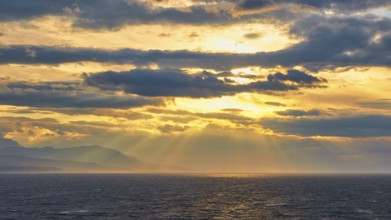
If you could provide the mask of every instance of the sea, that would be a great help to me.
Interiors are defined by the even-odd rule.
[[[391,219],[391,175],[376,174],[334,175],[285,175],[263,174],[194,174],[190,175],[180,174],[0,174],[0,219],[135,219]]]

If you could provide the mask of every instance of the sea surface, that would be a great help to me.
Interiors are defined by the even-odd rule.
[[[145,174],[0,174],[0,219],[181,219],[391,219],[391,175],[235,175],[220,174],[212,175],[167,175]]]

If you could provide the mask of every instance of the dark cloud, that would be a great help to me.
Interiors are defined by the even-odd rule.
[[[69,91],[80,90],[80,83],[78,82],[50,82],[32,83],[21,81],[17,82],[10,82],[6,84],[6,87],[12,90],[18,90],[16,89],[23,90],[27,90],[46,91]]]
[[[356,138],[361,137],[374,137],[391,136],[391,117],[383,115],[364,115],[362,116],[343,117],[335,118],[306,118],[284,119],[268,118],[270,119],[263,119],[259,122],[263,127],[278,132],[303,136],[327,136],[348,137],[352,137]]]
[[[55,64],[86,61],[113,63],[126,64],[130,63],[139,66],[147,66],[151,64],[157,64],[164,67],[165,66],[172,68],[176,67],[180,68],[185,67],[191,67],[229,70],[234,67],[256,65],[257,58],[249,54],[210,53],[205,53],[186,51],[171,51],[153,50],[145,51],[141,50],[125,49],[115,51],[94,49],[74,48],[46,47],[28,46],[11,46],[7,47],[0,47],[0,64],[11,63],[38,64]],[[27,47],[36,52],[35,57],[26,56],[26,49]]]
[[[94,0],[90,3],[86,3],[81,1],[77,3],[78,7],[84,12],[78,15],[75,25],[86,28],[98,28],[105,27],[109,28],[116,27],[128,24],[149,23],[169,23],[192,24],[224,23],[227,23],[230,19],[234,19],[227,13],[216,13],[208,11],[206,7],[198,6],[189,7],[189,10],[185,11],[180,9],[172,8],[165,8],[153,9],[144,4],[140,4],[135,2],[127,3],[131,1],[120,1]],[[90,6],[94,4],[94,8]]]
[[[304,72],[296,70],[289,70],[288,69],[287,74],[284,74],[279,72],[274,74],[269,74],[267,78],[270,81],[289,81],[302,84],[312,84],[316,83],[327,82],[325,79],[321,79],[314,76],[308,74]]]
[[[3,7],[0,7],[0,21],[11,21],[25,19],[29,19],[37,17],[40,17],[51,14],[55,14],[59,15],[63,14],[63,10],[66,6],[71,5],[69,1],[64,0],[52,1],[44,0],[30,1],[26,0],[18,1],[14,1],[0,0],[0,5]]]
[[[72,16],[75,26],[86,28],[116,28],[128,24],[151,23],[170,23],[193,24],[226,24],[234,22],[244,22],[244,17],[237,18],[230,8],[221,7],[217,10],[210,10],[210,5],[206,4],[204,5],[200,4],[186,8],[186,10],[175,8],[154,8],[149,5],[136,0],[39,0],[32,1],[28,0],[8,1],[10,0],[0,0],[0,21],[10,21],[37,18],[49,15],[60,16]],[[325,10],[330,10],[342,13],[348,13],[354,11],[362,11],[391,5],[388,0],[320,0],[315,1],[309,0],[248,0],[240,1],[227,0],[214,2],[221,5],[228,2],[236,5],[236,11],[260,10],[259,9],[274,7],[283,12],[267,15],[280,18],[289,11],[289,7],[285,7],[286,5],[301,8],[304,6]],[[244,16],[253,19],[255,16]],[[255,17],[262,17],[262,14]]]
[[[86,61],[126,64],[130,63],[140,67],[156,64],[163,68],[180,68],[191,67],[208,69],[229,70],[233,68],[251,66],[273,67],[280,66],[289,68],[297,66],[303,66],[308,69],[314,71],[322,69],[333,69],[338,67],[361,66],[380,66],[391,67],[391,58],[389,54],[391,47],[391,19],[371,16],[351,17],[325,17],[317,15],[309,15],[294,22],[290,30],[291,34],[304,39],[304,40],[285,49],[272,52],[261,52],[250,54],[193,52],[189,51],[171,51],[151,50],[147,51],[128,49],[117,50],[113,51],[107,50],[76,48],[41,47],[23,46],[0,47],[0,63],[53,64]],[[34,52],[34,56],[26,56],[26,48]]]
[[[63,82],[65,83],[57,82],[39,83],[17,82],[0,84],[0,104],[7,105],[24,106],[46,108],[44,107],[57,108],[64,108],[68,107],[81,108],[127,108],[144,106],[149,105],[164,105],[164,100],[153,98],[148,98],[128,95],[126,96],[118,96],[114,94],[90,91],[87,90],[77,83]]]
[[[309,111],[293,109],[287,109],[289,110],[282,111],[278,111],[276,112],[278,115],[285,116],[304,117],[302,116],[318,116],[322,115],[322,112],[320,110],[316,109],[308,110]]]
[[[278,11],[265,17],[250,16],[249,19],[257,18],[282,22],[289,19],[290,27],[289,33],[304,40],[287,48],[272,52],[261,52],[250,54],[216,53],[208,53],[185,51],[169,51],[153,50],[147,51],[127,49],[117,50],[107,50],[75,48],[37,47],[26,45],[13,46],[0,48],[0,63],[53,64],[87,61],[126,64],[130,63],[140,67],[156,64],[163,68],[180,68],[191,67],[209,69],[228,70],[239,67],[254,66],[272,67],[281,66],[288,68],[302,66],[312,71],[342,67],[357,66],[391,66],[391,58],[389,54],[391,47],[391,18],[373,15],[366,15],[356,16],[348,14],[342,15],[327,15],[320,13],[291,13]],[[76,25],[93,28],[103,27],[114,28],[129,23],[142,23],[171,22],[199,24],[227,23],[231,24],[237,20],[243,23],[246,19],[233,17],[227,12],[210,12],[203,6],[195,6],[186,11],[173,8],[164,8],[154,9],[144,4],[127,1],[89,0],[79,1],[57,0],[59,1],[39,0],[33,2],[25,0],[19,1],[12,1],[0,0],[0,20],[6,21],[16,19],[24,19],[51,14],[61,14],[67,8],[72,9]],[[390,0],[338,0],[324,1],[296,0],[292,1],[284,0],[248,0],[237,3],[243,9],[251,9],[273,5],[304,5],[321,9],[351,12],[391,5]],[[247,37],[257,37],[251,32]]]
[[[299,90],[299,85],[289,85],[284,83],[279,79],[275,78],[265,81],[257,81],[242,85],[229,82],[219,79],[219,74],[212,74],[207,72],[203,72],[196,74],[187,74],[181,70],[171,69],[156,70],[142,69],[138,69],[125,72],[112,72],[112,71],[94,74],[85,75],[84,82],[88,85],[97,87],[103,90],[120,90],[127,93],[145,96],[189,97],[198,98],[216,97],[226,95],[233,95],[242,92],[256,92],[279,91]],[[296,82],[297,78],[291,77],[282,81]],[[308,77],[306,73],[299,72]]]
[[[261,37],[261,34],[257,33],[248,33],[242,36],[245,38],[250,39],[256,39]]]
[[[7,21],[29,19],[48,15],[61,16],[72,16],[74,19],[74,25],[79,27],[88,28],[116,28],[128,24],[151,23],[165,23],[169,22],[173,23],[192,24],[226,23],[232,18],[228,13],[218,13],[210,12],[206,7],[200,6],[194,6],[190,7],[186,11],[174,8],[161,8],[155,9],[148,6],[148,4],[143,4],[135,0],[58,0],[54,1],[48,0],[37,0],[33,1],[27,0],[14,1],[0,0],[0,21]]]
[[[278,102],[265,102],[265,104],[275,106],[282,106],[280,107],[287,106],[285,104]]]
[[[276,10],[282,7],[290,5],[291,6],[305,7],[305,6],[316,9],[323,10],[329,10],[341,13],[349,13],[355,11],[366,11],[366,10],[388,6],[391,4],[388,0],[314,0],[254,0],[245,0],[237,3],[237,10],[254,10],[258,9],[269,8],[272,6],[280,6],[275,8]]]
[[[223,72],[218,73],[217,72],[216,77],[221,77],[230,78],[228,77],[238,78],[255,79],[260,79],[264,76],[256,75],[254,75],[242,72],[237,73],[235,74],[229,71],[225,71]]]
[[[386,55],[391,47],[391,41],[389,41],[391,22],[390,18],[380,18],[371,16],[355,17],[325,17],[312,15],[296,21],[290,30],[292,34],[303,37],[305,40],[286,49],[270,53],[264,55],[265,60],[269,60],[269,64],[288,66],[301,65],[313,70],[352,66],[390,66],[390,57]],[[380,36],[379,40],[373,40]]]
[[[209,97],[225,95],[232,95],[239,91],[239,88],[232,85],[227,84],[223,81],[218,79],[211,74],[204,74],[190,75],[185,73],[180,70],[150,70],[140,69],[127,72],[106,72],[85,76],[85,83],[91,86],[95,86],[105,90],[122,90],[127,93],[136,94],[146,96],[168,96],[191,97]]]
[[[259,81],[247,84],[248,85],[241,86],[241,87],[243,91],[241,92],[253,92],[272,91],[281,91],[298,90],[299,88],[299,86],[289,84],[289,85],[277,80],[273,81]]]
[[[250,10],[262,8],[268,7],[276,4],[271,0],[246,0],[239,2],[237,5],[238,8],[245,10]]]
[[[320,0],[316,1],[308,0],[276,0],[277,3],[282,3],[286,2],[287,3],[305,5],[321,9],[326,9],[335,11],[339,12],[343,12],[362,11],[391,5],[389,4],[391,3],[387,0]]]

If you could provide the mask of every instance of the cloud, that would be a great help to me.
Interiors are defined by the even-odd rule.
[[[267,12],[279,9],[278,4],[277,4],[271,0],[244,0],[242,1],[238,1],[237,5],[236,3],[235,11],[236,13],[245,14],[246,14],[246,11],[250,11],[254,13],[258,13]]]
[[[244,110],[237,108],[224,108],[226,109],[222,109],[221,111],[226,112],[230,112],[234,113],[237,112],[241,112]]]
[[[216,69],[221,69],[228,70],[234,67],[255,65],[257,63],[255,55],[245,54],[215,53],[209,53],[193,52],[184,50],[180,51],[173,51],[151,50],[147,51],[130,49],[112,50],[89,49],[83,48],[42,47],[34,46],[29,46],[30,50],[36,51],[34,57],[26,56],[25,45],[20,46],[16,45],[7,47],[0,47],[0,63],[4,64],[11,63],[36,64],[56,64],[86,61],[125,64],[133,64],[139,66],[147,66],[153,64],[157,64],[163,67],[177,68],[190,67]]]
[[[287,109],[289,110],[279,111],[276,112],[278,115],[285,116],[304,117],[302,116],[318,116],[322,115],[322,112],[320,110],[316,109],[308,110],[309,111],[293,109]]]
[[[267,77],[269,81],[289,81],[301,84],[312,84],[324,82],[327,82],[327,80],[318,78],[301,71],[297,70],[288,70],[286,74],[281,73],[269,74],[268,77]]]
[[[262,35],[258,33],[246,33],[248,34],[244,34],[243,37],[249,39],[256,39],[261,37]]]
[[[52,13],[56,14],[62,7],[78,8],[79,12],[74,19],[76,24],[91,27],[115,27],[134,22],[146,23],[165,22],[204,22],[208,24],[223,22],[230,25],[238,19],[242,22],[253,19],[259,19],[267,23],[271,21],[285,23],[289,22],[289,35],[302,41],[278,51],[247,54],[199,52],[185,50],[173,51],[151,50],[147,51],[131,49],[109,50],[80,48],[40,47],[28,45],[15,45],[7,47],[0,47],[0,63],[55,64],[86,61],[125,64],[133,64],[139,67],[143,67],[155,64],[162,68],[197,68],[223,70],[251,66],[272,67],[281,66],[287,68],[302,66],[311,71],[317,71],[323,69],[334,69],[339,67],[360,66],[378,66],[391,67],[391,58],[389,54],[391,47],[391,19],[373,14],[364,14],[359,16],[348,14],[341,15],[337,14],[329,15],[322,13],[298,13],[282,11],[274,12],[267,15],[251,16],[247,18],[232,18],[228,12],[210,12],[206,9],[209,5],[190,6],[190,10],[185,11],[173,8],[151,8],[146,4],[134,2],[101,0],[71,1],[60,0],[56,1],[38,0],[33,4],[29,1],[24,0],[20,2],[0,0],[3,7],[0,10],[0,19],[7,20],[20,16],[27,20],[32,16],[40,16]],[[238,4],[244,10],[250,10],[271,5],[294,5],[302,7],[304,5],[324,10],[357,11],[386,6],[391,6],[390,0],[350,0],[344,1],[340,0],[322,1],[298,0],[291,1],[283,0],[246,0],[238,2],[226,1],[232,4]],[[257,37],[255,33],[248,33],[243,37],[252,38]],[[113,9],[117,13],[108,13]]]
[[[305,40],[286,49],[265,54],[264,57],[270,64],[287,66],[302,65],[313,70],[342,67],[351,66],[390,66],[390,58],[386,55],[391,47],[390,35],[391,21],[389,18],[380,18],[371,16],[353,17],[326,17],[315,15],[311,15],[295,22],[291,28],[290,32],[295,35],[303,37]]]
[[[87,85],[97,87],[103,90],[119,90],[127,93],[145,96],[187,97],[200,98],[217,97],[225,95],[233,95],[237,93],[246,92],[284,91],[295,90],[299,89],[299,85],[292,85],[284,84],[279,78],[275,78],[265,81],[257,81],[242,85],[240,84],[232,84],[231,81],[222,80],[218,78],[219,74],[214,74],[206,72],[202,72],[197,74],[187,74],[181,70],[171,69],[156,70],[142,69],[138,69],[124,72],[106,72],[87,75],[84,76],[84,81]],[[302,75],[297,78],[293,77],[282,80],[285,81],[296,82]],[[310,76],[305,73],[299,72],[308,78]],[[312,81],[308,83],[314,83]]]
[[[26,0],[14,1],[0,0],[1,9],[0,10],[0,21],[9,21],[29,19],[51,15],[54,16],[71,16],[74,21],[74,25],[78,27],[89,28],[117,28],[121,26],[129,24],[152,23],[172,23],[191,24],[226,23],[231,16],[227,13],[218,13],[210,11],[204,6],[201,5],[189,6],[186,11],[181,8],[170,7],[166,8],[155,8],[136,0],[58,0],[54,1],[48,0],[37,0],[33,2]]]
[[[346,15],[327,15],[320,13],[292,13],[288,15],[289,19],[284,17],[284,13],[266,14],[265,19],[284,23],[284,18],[289,20],[289,34],[303,40],[283,50],[271,52],[261,52],[249,54],[219,53],[196,52],[183,50],[179,51],[173,51],[151,50],[147,51],[130,49],[112,50],[106,50],[79,48],[41,47],[26,45],[14,45],[6,47],[0,47],[0,63],[55,64],[86,61],[125,64],[133,64],[139,67],[143,67],[155,64],[163,68],[196,68],[226,70],[234,68],[252,66],[273,67],[280,66],[291,68],[302,66],[312,71],[342,67],[357,66],[380,66],[391,67],[391,58],[389,54],[391,47],[391,18],[369,15],[356,16]],[[228,14],[217,15],[213,12],[209,12],[211,17],[196,13],[198,9],[186,11],[169,8],[152,9],[141,3],[130,4],[124,1],[109,1],[99,0],[87,5],[90,0],[76,2],[60,0],[58,1],[38,0],[33,2],[29,1],[25,4],[17,3],[13,1],[0,1],[0,13],[0,19],[11,18],[17,16],[27,16],[26,19],[35,14],[41,14],[58,8],[57,4],[62,7],[74,7],[78,6],[81,12],[76,16],[86,16],[75,21],[88,26],[100,25],[111,27],[116,27],[127,22],[159,22],[169,18],[173,21],[181,19],[169,13],[177,13],[196,23],[198,16],[208,24],[216,22],[225,22],[230,25],[236,19],[231,19]],[[390,5],[389,1],[350,0],[314,1],[303,0],[291,1],[264,1],[243,1],[238,4],[243,8],[255,8],[271,4],[283,4],[306,5],[317,8],[333,8],[346,11],[380,7]],[[114,9],[119,11],[110,14],[105,11]],[[252,32],[243,37],[257,37]],[[193,14],[197,17],[188,16],[187,13]],[[154,21],[155,12],[159,14]],[[133,9],[136,13],[127,13]],[[103,9],[105,13],[98,11]],[[163,17],[160,13],[166,13]],[[201,8],[207,6],[196,6]]]
[[[51,47],[23,45],[15,45],[7,47],[0,47],[0,63],[6,64],[11,63],[38,64],[55,64],[86,61],[125,64],[131,64],[142,67],[154,64],[164,68],[197,68],[223,70],[229,70],[233,68],[252,66],[271,67],[282,66],[286,68],[292,68],[296,66],[302,66],[312,71],[317,71],[323,69],[332,69],[340,67],[359,66],[378,66],[391,67],[391,58],[388,54],[391,49],[391,18],[368,15],[351,17],[347,16],[327,16],[316,14],[296,16],[289,28],[290,34],[304,40],[287,48],[278,51],[241,54],[233,53],[215,53],[188,51],[184,50],[174,51],[151,50],[147,51],[131,49],[109,50],[95,49]],[[31,52],[26,53],[26,48]]]
[[[128,95],[120,96],[113,94],[107,94],[100,92],[88,91],[78,83],[62,82],[35,83],[21,82],[0,84],[0,104],[6,105],[25,106],[45,108],[123,108],[127,108],[144,106],[149,105],[164,105],[164,99],[148,98]]]
[[[252,123],[253,119],[249,117],[243,116],[239,114],[238,115],[238,110],[233,110],[232,112],[232,108],[227,114],[226,112],[228,111],[222,112],[216,112],[204,113],[194,112],[182,110],[172,110],[156,108],[155,107],[151,107],[147,109],[147,111],[148,112],[155,114],[163,115],[176,118],[176,119],[180,119],[179,121],[185,120],[187,121],[191,121],[197,119],[213,119],[230,121],[230,122],[243,125],[247,125]],[[183,116],[185,116],[185,118],[179,118]],[[178,120],[173,120],[169,119],[172,121],[176,121]]]
[[[146,1],[130,0],[53,0],[36,0],[32,2],[28,0],[11,1],[5,0],[0,0],[0,21],[7,21],[24,20],[48,16],[68,16],[72,18],[75,27],[92,28],[98,29],[103,28],[115,29],[128,24],[166,23],[189,24],[228,24],[234,22],[244,22],[256,18],[263,18],[263,13],[267,13],[266,17],[274,16],[281,19],[282,15],[287,14],[292,6],[296,9],[305,9],[312,8],[320,10],[330,10],[339,13],[349,13],[353,11],[365,11],[376,8],[390,6],[389,0],[332,0],[328,1],[294,0],[249,0],[239,1],[227,0],[219,1],[207,2],[195,1],[187,6],[176,4],[164,7],[156,7]]]
[[[50,112],[55,112],[70,115],[88,115],[103,116],[117,118],[124,118],[130,120],[144,120],[153,119],[154,117],[150,114],[146,114],[134,111],[132,111],[129,109],[124,109],[94,108],[28,108],[30,109],[16,110],[12,111],[18,114],[23,114],[25,111],[31,113],[39,113],[43,114],[43,111]]]
[[[244,0],[237,4],[236,10],[244,11],[254,11],[258,10],[258,12],[267,11],[272,9],[276,10],[283,9],[289,9],[289,7],[296,6],[296,11],[298,7],[299,8],[309,10],[309,9],[328,10],[333,11],[339,13],[349,13],[353,12],[366,11],[372,9],[384,7],[390,5],[390,2],[387,0],[319,0],[315,1],[311,0]]]
[[[348,137],[358,138],[359,137],[376,137],[391,136],[391,117],[383,115],[363,115],[361,116],[331,118],[303,118],[285,119],[269,118],[260,120],[260,124],[265,128],[278,132],[303,136],[325,136]]]
[[[225,71],[223,72],[217,73],[216,75],[217,77],[221,77],[230,78],[228,77],[239,78],[237,77],[241,78],[252,79],[258,79],[263,76],[256,75],[240,72],[235,74],[229,71]]]
[[[25,54],[26,57],[35,58],[36,56],[36,51],[32,50],[29,48],[25,48],[25,50],[26,56]]]
[[[237,92],[238,88],[223,81],[218,79],[211,74],[206,74],[190,75],[185,73],[180,70],[150,70],[140,69],[126,72],[109,72],[87,75],[85,77],[85,83],[91,86],[95,86],[105,90],[122,90],[127,93],[136,94],[146,96],[166,96],[189,97],[211,97],[225,95],[231,95]]]
[[[330,10],[341,13],[349,13],[357,11],[366,11],[372,9],[379,8],[390,5],[390,2],[387,0],[322,0],[318,1],[306,0],[277,0],[278,3],[290,3],[313,7],[318,9],[329,10]]]
[[[355,103],[358,105],[358,106],[366,108],[379,109],[387,110],[391,109],[391,100],[377,100],[373,101],[363,101]]]
[[[238,3],[237,6],[238,7],[242,9],[253,9],[264,8],[275,4],[273,2],[272,0],[245,0]]]
[[[287,106],[285,104],[278,102],[265,102],[265,104],[275,106],[282,106],[280,107]]]
[[[68,4],[66,0],[53,1],[43,0],[39,0],[32,2],[33,1],[24,0],[17,2],[14,1],[0,0],[0,5],[3,5],[0,9],[0,21],[11,21],[18,20],[29,19],[37,17],[40,17],[51,14],[56,14],[61,15],[63,12],[63,8],[65,8]]]
[[[311,14],[295,20],[290,28],[290,33],[304,40],[287,48],[278,51],[241,54],[235,53],[215,53],[188,51],[184,50],[174,51],[151,50],[147,51],[131,49],[111,50],[77,48],[43,47],[24,45],[15,45],[7,47],[0,47],[0,63],[6,64],[11,63],[38,64],[55,64],[86,61],[125,64],[132,64],[139,67],[143,67],[155,64],[163,68],[197,68],[223,70],[229,70],[235,68],[251,66],[271,67],[282,66],[286,68],[292,68],[296,66],[302,66],[312,71],[317,71],[323,69],[332,69],[340,67],[359,66],[378,66],[391,67],[391,57],[387,55],[391,49],[391,19],[372,16],[368,15],[357,17],[338,16],[330,17]],[[34,52],[34,56],[26,56],[26,48]]]
[[[35,119],[27,117],[0,117],[0,134],[4,134],[5,137],[18,140],[23,145],[27,144],[28,145],[48,141],[53,143],[56,142],[69,147],[69,143],[73,141],[88,140],[89,138],[98,139],[102,136],[108,135],[113,132],[110,128],[118,128],[118,124],[115,124],[107,122],[96,122],[76,121],[64,122],[51,118],[43,118]]]
[[[163,133],[168,133],[179,132],[183,132],[189,129],[191,127],[187,126],[180,126],[167,124],[165,125],[159,126],[158,129]]]

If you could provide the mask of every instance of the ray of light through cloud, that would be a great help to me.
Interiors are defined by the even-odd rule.
[[[391,2],[387,0],[333,0],[327,1],[289,0],[215,0],[158,1],[146,0],[62,0],[14,1],[0,0],[0,143],[10,143],[9,138],[28,148],[51,146],[58,148],[100,145],[153,164],[181,167],[194,171],[221,172],[338,172],[383,171],[391,168],[391,135],[390,130],[391,88]]]

